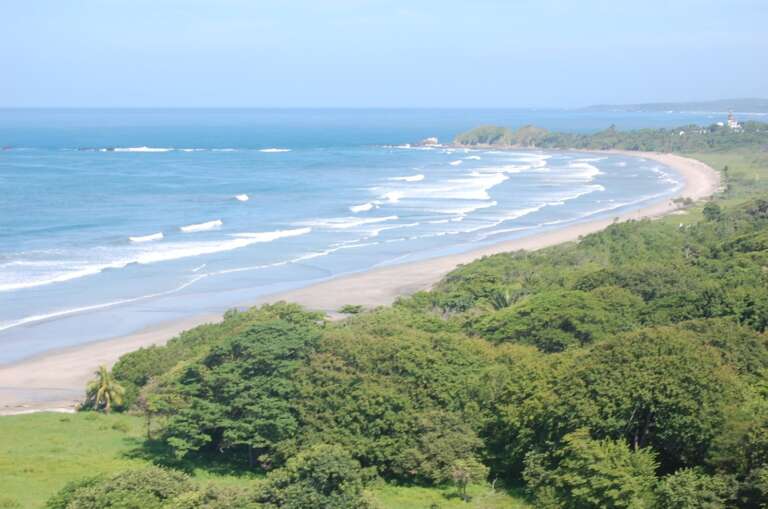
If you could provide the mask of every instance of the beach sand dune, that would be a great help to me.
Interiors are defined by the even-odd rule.
[[[390,266],[326,281],[304,288],[265,297],[258,301],[244,304],[252,305],[283,300],[299,303],[311,309],[332,312],[345,304],[358,304],[368,307],[391,304],[398,296],[428,289],[454,268],[487,255],[523,249],[534,250],[570,241],[605,228],[616,220],[622,221],[646,218],[656,218],[674,211],[678,208],[670,199],[616,217],[580,223],[560,229],[501,243],[469,252],[412,263]],[[42,410],[71,409],[81,400],[86,382],[100,364],[111,365],[122,355],[143,346],[161,344],[182,331],[204,323],[216,322],[222,318],[218,315],[209,314],[172,322],[127,336],[100,341],[48,353],[37,357],[0,367],[0,415]],[[612,151],[617,154],[652,159],[675,169],[685,179],[685,186],[676,197],[697,200],[713,195],[720,187],[719,174],[704,163],[677,155],[653,153]]]

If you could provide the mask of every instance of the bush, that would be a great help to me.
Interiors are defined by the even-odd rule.
[[[193,486],[186,475],[178,472],[156,467],[151,467],[140,470],[129,470],[107,477],[92,477],[69,484],[47,502],[47,509],[104,509],[108,508],[131,509],[161,509],[164,503],[192,490]]]
[[[270,473],[260,499],[269,508],[294,509],[364,509],[371,506],[364,496],[363,489],[369,475],[351,455],[340,446],[319,444],[309,448],[290,459],[284,467]]]
[[[363,312],[365,308],[361,305],[356,305],[348,304],[343,306],[339,309],[340,314],[341,313],[348,314],[358,314]]]
[[[723,509],[727,507],[726,503],[733,495],[732,488],[726,480],[720,477],[710,476],[696,469],[682,469],[668,476],[661,480],[656,490],[657,498],[657,508],[662,509]]]
[[[568,347],[585,345],[626,327],[626,313],[623,305],[609,304],[600,299],[601,293],[591,293],[580,291],[560,290],[537,294],[514,305],[483,317],[470,327],[472,331],[493,342],[510,341],[531,344],[546,352],[560,352]],[[615,295],[618,288],[613,291],[603,290],[606,295]],[[629,293],[623,290],[622,296]]]
[[[628,508],[637,509],[653,507],[653,492],[656,464],[654,453],[648,449],[633,451],[622,441],[590,439],[589,432],[583,429],[564,436],[563,447],[550,453],[531,453],[526,460],[525,478],[539,502],[538,507],[557,507],[565,509],[604,508]]]

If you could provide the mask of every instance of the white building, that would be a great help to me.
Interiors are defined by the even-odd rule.
[[[732,112],[729,112],[728,117],[727,124],[730,129],[735,130],[741,130],[741,126],[735,118]]]

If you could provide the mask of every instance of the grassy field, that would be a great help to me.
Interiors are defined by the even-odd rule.
[[[726,206],[735,204],[753,198],[765,195],[768,190],[768,152],[762,151],[733,150],[725,152],[717,152],[685,154],[689,157],[703,161],[716,170],[722,171],[724,167],[728,166],[727,177],[728,189],[720,199],[721,205]]]
[[[69,481],[96,474],[113,472],[147,465],[149,461],[143,453],[144,425],[142,418],[127,415],[113,414],[108,416],[92,413],[66,414],[38,413],[26,415],[0,417],[0,509],[34,509],[44,507],[45,501]],[[452,488],[435,489],[391,486],[383,483],[372,487],[371,491],[376,501],[385,509],[429,509],[435,507],[442,509],[460,508],[473,509],[520,509],[529,507],[520,496],[480,486],[471,487],[473,502],[465,503],[455,497]],[[190,473],[200,482],[236,484],[258,482],[258,476],[238,476],[194,467]]]

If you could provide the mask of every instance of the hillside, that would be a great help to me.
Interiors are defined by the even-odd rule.
[[[738,130],[715,124],[706,127],[691,125],[668,129],[645,129],[629,131],[621,131],[612,126],[596,133],[584,134],[556,132],[533,126],[525,126],[515,130],[504,127],[492,126],[482,126],[460,134],[455,137],[454,144],[463,147],[580,149],[608,150],[613,149],[685,153],[718,150],[728,150],[751,147],[761,150],[768,146],[768,123],[754,122],[744,122]]]
[[[610,104],[594,105],[582,109],[583,111],[604,112],[613,111],[636,112],[725,112],[732,111],[737,112],[768,113],[768,99],[754,98],[737,98],[720,100],[687,102],[671,102],[628,104],[608,105]]]

